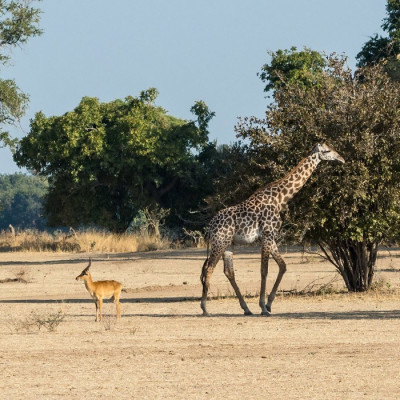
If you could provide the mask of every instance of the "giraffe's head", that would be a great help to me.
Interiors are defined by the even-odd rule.
[[[318,155],[321,161],[322,160],[332,161],[336,160],[342,163],[345,163],[345,160],[339,154],[324,143],[322,144],[318,144],[314,147],[313,152],[314,153],[318,154]]]

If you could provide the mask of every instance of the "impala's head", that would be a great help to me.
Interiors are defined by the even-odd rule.
[[[89,263],[87,267],[81,272],[81,274],[76,277],[76,280],[83,280],[87,279],[90,273],[89,271],[91,264],[91,258],[89,258]]]
[[[339,154],[324,143],[322,144],[318,144],[314,147],[313,152],[314,153],[318,154],[318,155],[321,161],[322,160],[332,161],[336,160],[342,163],[345,163],[345,160]]]

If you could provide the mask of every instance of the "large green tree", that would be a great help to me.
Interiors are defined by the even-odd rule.
[[[30,37],[40,35],[41,31],[38,26],[40,17],[40,10],[31,6],[34,1],[28,0],[11,0],[13,1],[0,0],[0,68],[3,68],[9,63],[10,59],[11,50],[16,47],[25,44]],[[0,79],[0,145],[14,145],[15,141],[11,140],[8,132],[6,126],[14,123],[23,116],[28,100],[28,96],[21,91],[13,79]]]
[[[251,142],[249,147],[256,165],[265,164],[269,181],[280,177],[306,155],[316,143],[326,141],[346,159],[345,165],[323,164],[290,204],[286,223],[300,237],[318,244],[324,254],[340,272],[349,291],[362,291],[368,289],[372,282],[379,244],[398,237],[400,224],[400,117],[400,85],[389,78],[381,64],[361,69],[355,74],[347,67],[345,58],[329,57],[318,85],[305,87],[295,81],[275,86],[274,102],[268,106],[265,119],[251,118],[238,125],[239,134]],[[266,182],[265,177],[260,177],[260,185]]]
[[[49,193],[46,199],[45,208],[50,225],[65,225],[94,224],[116,231],[125,231],[138,211],[144,207],[161,207],[172,208],[177,215],[185,208],[195,207],[210,187],[206,182],[201,183],[193,178],[200,169],[199,155],[208,145],[208,122],[214,115],[203,102],[197,102],[192,108],[197,121],[187,121],[168,115],[165,110],[153,104],[158,94],[155,89],[150,89],[137,96],[102,104],[97,98],[84,97],[76,109],[61,116],[46,117],[43,113],[37,113],[32,122],[29,134],[21,140],[14,157],[18,165],[26,167],[49,179]]]

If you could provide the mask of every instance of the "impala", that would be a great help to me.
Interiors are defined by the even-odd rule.
[[[91,259],[90,257],[88,266],[76,277],[76,280],[83,280],[86,288],[93,299],[95,303],[96,307],[96,321],[101,321],[102,317],[102,306],[104,298],[112,298],[116,305],[117,315],[117,319],[119,319],[121,315],[121,306],[119,300],[122,288],[122,284],[114,280],[93,281],[91,275],[89,271],[91,264]]]

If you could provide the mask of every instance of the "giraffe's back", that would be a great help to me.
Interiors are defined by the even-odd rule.
[[[274,204],[261,204],[253,197],[237,205],[221,210],[211,221],[209,227],[210,238],[212,243],[216,242],[222,246],[227,246],[233,242],[239,244],[247,244],[255,241],[265,229],[276,229],[280,222],[279,211]]]

